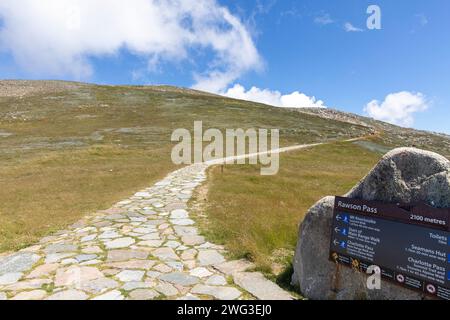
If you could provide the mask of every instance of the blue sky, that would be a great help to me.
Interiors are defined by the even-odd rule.
[[[126,2],[141,9],[137,18],[120,6],[106,16],[100,16],[91,3],[104,1],[64,0],[66,7],[41,9],[31,8],[17,7],[12,0],[6,0],[0,7],[0,78],[63,79],[112,84],[169,84],[187,87],[194,87],[227,95],[284,106],[322,105],[360,114],[368,114],[398,124],[449,133],[450,91],[450,2],[446,0],[405,0],[385,1],[343,0],[335,1],[315,0],[219,1],[203,0],[196,3],[204,3],[205,15],[198,14],[200,8],[187,5],[181,9],[168,6],[158,10],[166,9],[170,20],[174,11],[180,12],[173,24],[157,23],[157,16],[152,16],[152,8],[146,4],[146,0],[134,0]],[[81,16],[81,31],[59,32],[58,23],[62,23],[53,12],[61,11],[72,16],[73,12],[66,8],[75,8],[75,17]],[[381,9],[381,30],[370,30],[366,28],[367,7],[373,3]],[[153,24],[138,25],[139,19],[153,21]],[[101,22],[98,26],[84,23],[94,19]],[[351,32],[345,29],[345,24],[351,24],[356,31]],[[17,26],[24,21],[30,24],[29,29]],[[182,28],[192,31],[187,35],[180,36]],[[142,34],[148,37],[141,41],[137,36]],[[216,30],[209,36],[204,30]],[[121,23],[114,22],[115,14]],[[75,19],[75,30],[80,27]],[[136,24],[141,29],[132,29]]]

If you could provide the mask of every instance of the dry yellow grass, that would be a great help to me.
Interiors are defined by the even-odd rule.
[[[87,85],[75,83],[14,81],[6,86],[1,81],[0,104],[0,251],[14,250],[31,244],[42,236],[64,228],[86,214],[99,209],[104,209],[152,183],[174,169],[169,157],[172,145],[170,135],[175,128],[192,129],[194,121],[203,121],[204,128],[269,128],[280,128],[280,146],[340,140],[368,135],[372,130],[363,126],[323,118],[289,109],[277,108],[171,87],[123,87]],[[223,189],[216,187],[212,200],[218,207],[229,204],[230,217],[237,220],[228,225],[212,216],[212,221],[219,223],[215,230],[222,228],[233,235],[222,239],[239,239],[239,224],[250,223],[241,254],[252,255],[261,251],[267,252],[293,242],[295,225],[307,207],[324,194],[346,190],[357,176],[363,173],[363,165],[348,176],[338,172],[351,169],[357,156],[341,155],[342,149],[336,148],[314,160],[297,158],[293,155],[283,156],[282,169],[279,176],[272,178],[259,176],[259,167],[227,167]],[[425,137],[417,143],[444,150],[445,139],[438,140]],[[263,208],[259,215],[263,220],[259,222],[246,222],[242,217],[258,217],[257,207]],[[269,212],[279,220],[278,224],[264,223],[271,220],[263,216]],[[328,163],[332,157],[349,160],[339,165]],[[298,153],[299,157],[308,155],[310,151]],[[238,213],[239,205],[248,212]],[[219,202],[222,190],[224,203]],[[398,145],[406,145],[402,139]],[[213,179],[218,179],[213,170]]]
[[[163,149],[148,151],[123,149],[116,146],[94,146],[85,149],[51,152],[37,157],[8,164],[0,168],[0,203],[0,251],[15,250],[31,244],[44,235],[62,229],[68,225],[75,222],[84,215],[100,209],[107,209],[114,203],[127,197],[139,189],[150,185],[174,168],[168,156],[170,150]]]
[[[203,232],[209,240],[224,244],[232,256],[236,258],[245,257],[255,262],[258,268],[268,273],[272,273],[274,264],[288,266],[296,243],[298,227],[309,207],[326,195],[340,195],[346,192],[365,175],[381,156],[351,143],[336,143],[281,155],[280,170],[277,176],[259,176],[259,166],[241,165],[230,165],[225,167],[222,174],[221,167],[214,167],[209,172],[207,201],[202,205],[208,219],[200,219]]]
[[[0,101],[0,251],[14,250],[31,244],[42,236],[64,228],[84,215],[99,209],[104,209],[152,183],[175,168],[170,159],[171,148],[174,144],[170,140],[171,132],[178,127],[192,130],[194,121],[203,121],[205,128],[280,128],[281,145],[287,145],[339,139],[367,134],[367,128],[324,119],[287,110],[170,87],[116,87],[54,82],[26,82],[16,81],[8,84],[7,89],[1,86]]]

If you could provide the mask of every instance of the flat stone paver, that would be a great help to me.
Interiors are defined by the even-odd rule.
[[[160,294],[154,290],[150,289],[137,289],[133,291],[129,294],[129,295],[132,300],[151,300],[159,296]]]
[[[202,285],[200,284],[195,286],[192,290],[193,293],[213,296],[215,298],[221,300],[234,300],[240,297],[242,293],[242,292],[233,287],[223,286],[214,286]]]
[[[208,242],[199,232],[190,216],[188,202],[195,188],[206,180],[205,170],[216,162],[191,165],[173,172],[150,188],[143,190],[105,210],[90,215],[66,229],[44,238],[35,245],[12,254],[0,257],[0,299],[33,300],[83,300],[87,299],[104,300],[117,300],[132,299],[136,300],[167,299],[195,300],[200,298],[215,299],[291,298],[275,284],[265,279],[262,274],[245,272],[253,265],[245,261],[226,261],[226,253],[222,247]],[[263,290],[272,290],[274,294],[262,295]],[[236,283],[230,283],[233,274]]]
[[[23,275],[23,273],[6,273],[8,274],[1,275],[0,278],[0,285],[6,285],[16,283]]]
[[[25,271],[30,270],[35,263],[40,259],[40,256],[36,254],[28,252],[18,252],[20,253],[13,254],[9,256],[3,257],[0,258],[0,276],[9,273],[17,273]]]
[[[31,291],[27,291],[19,293],[12,298],[11,300],[41,300],[46,296],[46,292],[43,290],[33,290]]]
[[[233,274],[233,279],[235,283],[246,290],[250,293],[257,298],[261,300],[291,300],[292,296],[283,290],[273,282],[266,279],[261,273],[257,272],[237,272]]]
[[[82,291],[81,291],[70,289],[71,290],[67,290],[56,293],[48,297],[46,300],[86,300],[88,297],[88,295]]]

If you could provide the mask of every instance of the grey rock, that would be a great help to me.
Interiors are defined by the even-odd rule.
[[[177,299],[178,300],[195,301],[200,300],[200,298],[196,296],[189,293]]]
[[[52,254],[48,254],[45,259],[45,263],[49,264],[53,263],[58,262],[63,259],[75,255],[75,253],[50,253]]]
[[[135,195],[136,197],[149,198],[151,197],[151,194],[147,192],[137,192]]]
[[[197,259],[199,260],[201,266],[206,266],[220,264],[224,262],[225,262],[225,258],[218,252],[215,250],[200,250],[198,253]]]
[[[169,247],[174,249],[178,248],[181,244],[177,241],[172,240],[167,242],[164,245],[164,246]]]
[[[227,284],[227,283],[226,279],[222,276],[218,275],[214,275],[207,279],[208,280],[204,283],[208,285],[222,286]]]
[[[0,258],[0,275],[3,275],[7,273],[15,273],[24,272],[30,270],[32,267],[40,258],[39,256],[33,253],[24,252],[20,252],[12,255]]]
[[[104,261],[97,259],[92,259],[94,260],[90,260],[80,263],[81,266],[87,266],[100,264]]]
[[[182,209],[176,209],[171,212],[170,217],[172,219],[183,219],[188,218],[188,212],[186,210]]]
[[[129,282],[126,282],[122,287],[123,290],[130,291],[137,289],[151,288],[150,287],[152,286],[148,283],[147,283],[140,281],[133,281]]]
[[[271,281],[267,280],[261,273],[257,272],[238,272],[233,274],[233,279],[236,284],[241,287],[260,300],[292,300],[292,296],[277,285]]]
[[[47,246],[44,251],[48,254],[55,253],[59,253],[72,252],[77,250],[78,249],[76,245],[70,244],[52,244],[48,246]]]
[[[82,300],[86,300],[88,297],[84,292],[77,290],[70,289],[70,290],[61,291],[50,296],[45,300],[75,300],[79,301]]]
[[[149,253],[145,251],[135,250],[112,250],[108,252],[107,261],[112,262],[125,261],[133,259],[145,259],[148,257]]]
[[[106,217],[105,218],[105,219],[110,220],[117,220],[125,218],[125,216],[121,214],[112,214]]]
[[[156,265],[153,269],[161,273],[168,273],[173,271],[173,268],[165,264],[160,264]]]
[[[55,283],[55,286],[61,286],[80,285],[87,282],[104,277],[103,273],[98,270],[97,268],[84,266],[82,267],[72,266],[65,269],[59,269],[57,270],[54,283]]]
[[[86,247],[83,249],[82,250],[83,253],[88,254],[92,254],[101,253],[102,251],[100,247],[96,246],[89,246],[91,247]]]
[[[156,208],[160,208],[164,207],[164,204],[157,202],[152,204],[154,205],[153,206]]]
[[[179,258],[176,254],[172,248],[165,247],[163,248],[159,248],[154,250],[152,253],[155,257],[157,257],[162,260],[179,260]]]
[[[133,232],[144,235],[146,234],[150,234],[155,232],[155,230],[156,230],[154,226],[150,226],[152,227],[143,227],[135,228],[133,231]]]
[[[7,285],[15,283],[23,276],[23,273],[6,273],[8,274],[1,275],[0,278],[0,285]]]
[[[163,283],[158,284],[155,288],[155,290],[168,297],[177,295],[178,293],[178,291],[172,284],[163,282]]]
[[[182,236],[182,242],[186,245],[190,246],[199,245],[205,242],[205,238],[202,236],[192,235]]]
[[[114,276],[117,278],[121,281],[124,282],[141,281],[145,273],[145,271],[133,270],[124,270]]]
[[[184,267],[183,263],[176,261],[167,261],[166,264],[173,269],[179,271],[183,271]]]
[[[187,249],[189,250],[185,250],[181,255],[181,258],[184,260],[191,260],[195,258],[197,254],[197,250],[193,249]]]
[[[170,211],[178,209],[187,209],[187,207],[185,203],[181,202],[173,202],[175,203],[171,203],[167,205],[166,205],[165,209],[168,211]]]
[[[190,275],[200,278],[204,278],[209,276],[212,275],[212,272],[211,272],[207,269],[203,267],[200,267],[193,269],[190,271]]]
[[[160,295],[154,290],[150,289],[136,289],[129,294],[130,299],[133,300],[152,300]]]
[[[222,263],[214,266],[214,268],[227,275],[231,275],[236,272],[242,272],[255,268],[254,264],[246,260],[241,259],[243,260],[235,260]]]
[[[163,241],[161,240],[147,240],[145,241],[141,241],[137,243],[138,246],[151,247],[160,247],[162,245]]]
[[[144,240],[160,240],[160,236],[159,233],[149,233],[151,234],[147,234],[139,237],[139,239]]]
[[[72,258],[68,259],[63,259],[61,262],[62,265],[67,265],[76,264],[79,262],[76,259]]]
[[[450,161],[438,154],[413,148],[400,148],[387,153],[369,174],[354,188],[345,196],[367,200],[371,200],[397,203],[424,202],[437,207],[444,208],[450,207]]]
[[[142,269],[147,270],[151,269],[152,266],[155,265],[156,261],[148,260],[130,260],[132,261],[118,262],[108,263],[104,265],[104,266],[112,268],[123,269]]]
[[[124,300],[124,297],[119,290],[113,290],[106,293],[100,295],[92,299],[93,300]]]
[[[188,275],[184,273],[178,272],[175,272],[171,273],[165,274],[159,277],[159,279],[160,279],[167,282],[178,285],[187,286],[193,285],[198,283],[199,279],[196,277]]]
[[[142,212],[144,215],[155,215],[156,213],[156,212],[152,210],[147,209]]]
[[[49,279],[31,279],[33,280],[21,281],[17,282],[13,284],[11,284],[3,288],[3,290],[10,291],[15,291],[30,290],[43,288],[41,287],[46,284],[50,284],[52,281]]]
[[[145,274],[150,278],[153,279],[158,278],[161,274],[161,272],[155,271],[149,271]]]
[[[92,260],[98,257],[96,256],[98,255],[92,254],[81,254],[83,255],[79,255],[74,258],[79,262],[82,262]]]
[[[33,291],[28,291],[22,292],[13,297],[11,300],[41,300],[46,296],[46,292],[43,290],[31,290]]]
[[[177,235],[179,236],[196,235],[197,235],[198,231],[197,228],[193,227],[185,226],[174,226],[174,229]]]
[[[91,235],[90,235],[82,237],[80,241],[83,242],[88,242],[93,240],[98,236],[95,234]]]
[[[220,300],[234,300],[240,297],[241,296],[241,292],[235,288],[231,287],[213,286],[198,284],[192,289],[192,293],[212,296]]]
[[[308,212],[300,227],[296,251],[293,263],[294,269],[292,284],[299,287],[302,294],[310,299],[375,299],[404,300],[423,299],[422,294],[395,285],[386,281],[382,281],[381,290],[368,290],[365,285],[367,276],[349,268],[341,267],[338,272],[336,265],[328,260],[331,228],[334,204],[334,197],[326,197],[314,205]],[[424,202],[437,207],[450,207],[450,163],[446,158],[434,153],[412,148],[400,148],[389,152],[362,181],[345,196],[352,198],[385,202],[403,203]]]
[[[108,230],[99,235],[99,239],[108,239],[119,238],[120,236],[120,235],[117,231],[113,230]],[[91,240],[93,240],[92,238]]]
[[[83,282],[81,285],[80,289],[87,292],[94,294],[99,294],[111,289],[117,288],[119,286],[118,282],[114,281],[113,279],[105,278],[100,278],[92,280]]]
[[[135,243],[135,240],[133,238],[129,237],[123,237],[125,238],[120,238],[105,242],[105,244],[106,248],[111,249],[115,249],[124,248],[128,247],[134,243]]]
[[[151,220],[147,221],[144,225],[145,227],[145,225],[149,226],[153,226],[162,224],[166,222],[166,220]]]
[[[48,276],[48,275],[56,270],[59,266],[58,264],[44,264],[35,268],[31,273],[27,275],[27,278],[36,278]]]
[[[189,219],[172,219],[170,220],[173,225],[182,226],[189,226],[195,224],[195,222],[193,220]]]

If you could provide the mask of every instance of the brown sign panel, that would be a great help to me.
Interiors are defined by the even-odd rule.
[[[383,278],[394,282],[401,286],[420,291],[439,298],[450,300],[450,256],[449,252],[450,240],[450,228],[449,221],[450,209],[437,209],[422,203],[412,204],[393,204],[336,197],[330,241],[330,260],[365,272],[369,266],[374,265],[380,267]]]

